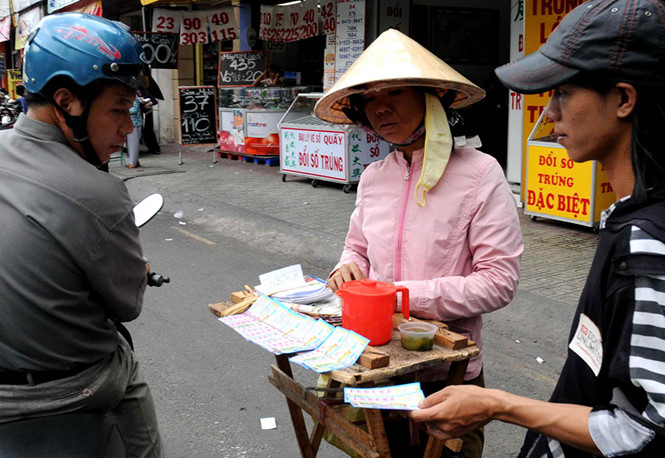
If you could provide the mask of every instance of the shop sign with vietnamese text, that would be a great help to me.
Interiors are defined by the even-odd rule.
[[[290,171],[318,177],[323,177],[346,182],[346,170],[345,155],[346,133],[342,131],[328,131],[297,129],[282,127],[280,131],[280,143],[283,147],[282,162],[282,170],[286,172]]]
[[[592,177],[593,162],[577,163],[570,159],[565,149],[560,147],[540,146],[530,144],[528,148],[527,169],[526,212],[543,214],[580,222],[591,223],[593,215],[591,210],[593,188]]]
[[[409,35],[409,16],[410,2],[406,0],[380,0],[379,5],[379,33],[392,28]]]
[[[280,133],[282,171],[300,174],[346,182],[348,177],[348,182],[358,182],[362,173],[368,165],[389,155],[389,145],[385,142],[381,141],[378,136],[364,132],[356,131],[351,132],[301,129],[285,127],[280,127]]]

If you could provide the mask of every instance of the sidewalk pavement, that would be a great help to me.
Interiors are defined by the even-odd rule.
[[[153,192],[159,192],[165,196],[165,211],[175,214],[182,212],[182,221],[203,226],[206,230],[293,256],[325,269],[332,268],[341,253],[356,195],[355,187],[350,193],[344,193],[340,184],[321,181],[315,189],[304,177],[289,176],[283,181],[279,167],[218,157],[211,146],[182,146],[182,164],[178,164],[180,144],[162,145],[162,155],[140,155],[141,168],[127,169],[118,160],[110,163],[110,172],[126,180],[131,196],[137,200]],[[576,304],[584,284],[597,242],[597,236],[590,228],[539,218],[535,222],[525,215],[522,208],[516,208],[520,216],[525,245],[522,261],[520,289],[572,305]]]

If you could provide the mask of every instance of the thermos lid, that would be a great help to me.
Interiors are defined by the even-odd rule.
[[[376,296],[392,294],[396,294],[396,288],[393,284],[370,279],[365,279],[361,280],[355,280],[344,282],[340,287],[340,291],[361,295]]]

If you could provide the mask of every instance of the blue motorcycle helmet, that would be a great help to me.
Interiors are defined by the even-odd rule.
[[[23,58],[23,85],[28,92],[47,98],[64,116],[68,126],[74,131],[74,139],[82,145],[86,156],[86,160],[100,168],[101,163],[88,138],[87,123],[92,98],[82,114],[78,116],[72,116],[56,104],[48,90],[49,83],[58,78],[65,77],[81,88],[100,82],[118,82],[149,94],[158,99],[164,98],[154,79],[150,75],[150,68],[143,60],[143,49],[127,27],[123,24],[96,16],[80,13],[59,13],[44,17],[39,23],[28,39]]]
[[[24,53],[23,82],[26,90],[39,94],[51,79],[58,76],[67,76],[80,86],[84,86],[98,79],[116,80],[135,89],[140,89],[159,99],[163,99],[161,92],[150,75],[150,68],[142,59],[144,50],[125,25],[96,16],[82,13],[60,13],[44,17],[30,36]]]

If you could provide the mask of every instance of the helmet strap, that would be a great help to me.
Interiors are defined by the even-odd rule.
[[[101,161],[91,142],[87,128],[87,124],[90,112],[91,102],[88,103],[81,114],[76,116],[70,114],[59,105],[51,98],[51,103],[55,106],[65,119],[65,123],[73,131],[73,140],[81,145],[84,155],[84,159],[92,165],[101,170],[108,171],[108,169]]]

